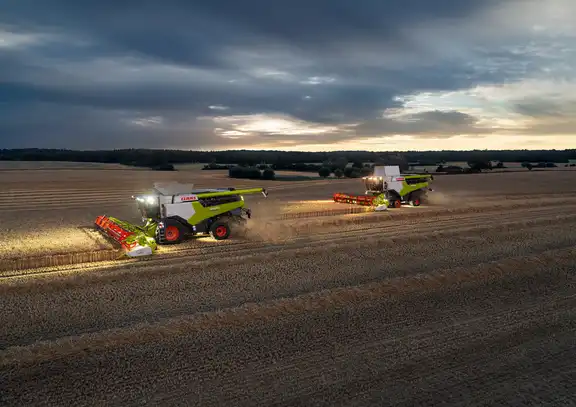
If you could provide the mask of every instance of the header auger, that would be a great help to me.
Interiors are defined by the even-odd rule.
[[[367,206],[371,206],[377,211],[387,210],[389,208],[399,208],[405,204],[409,204],[413,206],[418,206],[427,201],[427,192],[433,190],[428,186],[434,177],[429,174],[422,175],[416,174],[401,174],[398,166],[375,166],[373,175],[368,177],[363,178],[366,189],[365,195],[352,195],[341,193],[335,193],[332,198],[335,202]]]
[[[133,257],[150,255],[156,250],[157,245],[176,244],[182,242],[187,236],[208,234],[217,240],[227,239],[235,228],[242,226],[251,216],[251,211],[245,207],[243,195],[262,193],[266,198],[267,194],[264,188],[241,189],[228,188],[224,189],[202,189],[194,190],[193,185],[171,184],[166,185],[156,184],[151,194],[133,196],[136,202],[142,217],[143,226],[137,226],[105,215],[97,217],[95,221],[96,228],[123,248],[127,255]]]

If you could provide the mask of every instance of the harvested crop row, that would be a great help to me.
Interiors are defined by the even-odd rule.
[[[285,220],[289,219],[312,218],[328,216],[336,216],[350,214],[366,213],[373,212],[373,209],[368,207],[354,206],[346,206],[342,208],[337,208],[331,207],[323,210],[311,211],[307,211],[297,212],[299,211],[285,213],[280,216],[280,219]]]
[[[532,218],[539,216],[556,214],[558,216],[563,216],[562,213],[570,213],[572,209],[576,209],[576,205],[567,205],[559,210],[558,208],[552,209],[545,207],[527,208],[521,211],[514,211],[509,214],[504,214],[500,211],[453,211],[429,212],[424,216],[416,213],[400,214],[394,214],[390,216],[382,216],[379,214],[370,214],[363,216],[356,216],[338,217],[334,219],[323,219],[319,221],[310,221],[303,223],[282,224],[266,223],[262,226],[257,226],[253,229],[259,232],[273,231],[277,234],[283,236],[291,236],[306,232],[316,232],[325,230],[327,228],[348,227],[352,226],[369,225],[375,228],[380,227],[386,228],[400,222],[405,224],[414,225],[434,223],[452,218],[464,221],[471,219],[481,220],[482,219],[491,219],[495,215],[500,215],[500,219],[504,219],[521,217]],[[265,232],[262,236],[266,236]]]
[[[430,207],[408,208],[375,213],[370,212],[365,215],[370,217],[365,218],[365,222],[399,220],[413,218],[423,218],[441,215],[453,215],[471,213],[500,213],[508,211],[514,211],[535,208],[575,206],[576,200],[563,200],[554,201],[542,201],[525,203],[507,204],[492,204],[481,206],[464,207],[454,208],[439,208],[431,206]],[[312,212],[310,216],[300,214],[296,214],[293,218],[304,217],[313,217],[316,212]],[[338,219],[334,222],[346,222],[348,219]],[[288,213],[286,219],[291,218]],[[323,219],[320,223],[326,223]],[[559,208],[559,212],[563,209]],[[355,221],[359,218],[354,218]]]
[[[284,256],[287,251],[307,249],[314,252],[320,244],[324,248],[336,249],[358,240],[359,236],[366,241],[372,241],[382,245],[410,244],[445,237],[469,236],[472,232],[479,234],[486,232],[498,232],[521,228],[528,228],[536,226],[573,223],[576,221],[576,215],[561,216],[557,215],[549,218],[527,219],[519,216],[515,219],[502,219],[495,222],[484,222],[480,227],[476,221],[466,223],[456,219],[449,221],[435,223],[431,229],[429,225],[415,225],[413,229],[408,229],[404,226],[391,226],[382,231],[374,228],[356,229],[337,232],[324,232],[323,237],[317,236],[294,238],[302,234],[296,232],[288,234],[283,244],[254,244],[218,246],[213,246],[219,254],[226,254],[226,262],[231,259],[242,260],[250,257],[261,256],[282,251]],[[213,254],[201,248],[192,248],[190,249],[176,249],[170,252],[168,259],[156,258],[148,261],[159,261],[168,260],[173,261],[192,256],[196,264],[206,261],[213,263]]]
[[[384,299],[365,307],[347,306],[340,312],[334,309],[312,313],[282,314],[276,318],[241,319],[238,324],[227,323],[226,315],[221,315],[222,323],[185,331],[184,335],[167,328],[163,340],[155,341],[165,326],[158,326],[147,342],[115,346],[111,342],[108,350],[84,349],[91,357],[73,356],[44,363],[19,365],[7,375],[5,398],[11,405],[40,405],[49,400],[58,405],[78,404],[80,400],[94,404],[133,406],[144,403],[158,405],[176,405],[181,403],[206,406],[231,405],[349,405],[365,404],[368,397],[377,406],[379,398],[364,391],[371,388],[386,389],[386,405],[425,405],[433,400],[436,405],[449,398],[455,403],[480,405],[482,400],[476,392],[494,390],[493,397],[502,397],[505,386],[529,374],[534,388],[539,390],[540,405],[554,397],[569,394],[573,387],[552,386],[553,382],[565,384],[575,358],[570,349],[569,325],[565,323],[574,304],[550,305],[547,294],[532,291],[544,305],[535,308],[531,298],[522,297],[519,292],[492,285],[482,285],[475,290],[476,297],[467,301],[461,297],[459,287],[441,294],[455,293],[458,297],[447,302],[432,294],[398,304]],[[477,298],[498,300],[498,295],[512,297],[517,303],[506,309],[494,309]],[[515,388],[511,386],[507,400],[519,399]],[[558,380],[542,382],[552,372]],[[554,346],[546,339],[546,334],[554,335]],[[412,313],[429,317],[424,323]],[[524,280],[519,289],[529,287]]]
[[[186,336],[193,332],[239,326],[256,322],[261,323],[271,322],[289,315],[331,311],[341,306],[359,306],[366,305],[376,300],[388,299],[392,296],[401,296],[416,292],[460,288],[463,284],[486,283],[499,280],[508,275],[518,276],[520,272],[524,277],[541,272],[552,264],[556,267],[572,266],[576,248],[546,251],[532,256],[505,259],[495,263],[480,264],[474,267],[462,267],[416,275],[410,278],[400,278],[351,287],[333,289],[260,303],[249,303],[233,308],[175,318],[158,324],[143,323],[124,329],[118,329],[49,341],[45,341],[23,347],[11,347],[0,352],[0,366],[4,367],[34,364],[58,358],[83,355],[85,351],[97,352],[129,345],[166,342],[175,337]],[[569,300],[576,305],[576,297]]]
[[[470,266],[491,260],[498,261],[512,256],[527,255],[557,247],[574,247],[573,225],[560,226],[553,231],[544,231],[540,228],[507,231],[467,240],[458,237],[418,241],[409,245],[391,244],[384,246],[378,241],[358,241],[341,246],[338,251],[329,246],[313,251],[303,249],[281,252],[263,262],[261,256],[234,261],[234,268],[229,268],[229,262],[218,265],[215,261],[158,264],[147,267],[143,264],[114,269],[70,274],[63,278],[42,277],[1,285],[2,295],[5,306],[13,311],[8,315],[0,316],[0,322],[6,329],[0,336],[0,346],[28,344],[40,338],[47,339],[130,324],[142,321],[152,321],[167,317],[240,305],[246,302],[257,302],[349,285],[355,285],[430,272],[431,270]]]
[[[232,258],[239,260],[270,253],[292,251],[307,248],[314,250],[319,245],[332,248],[337,248],[357,239],[360,235],[365,239],[372,239],[381,244],[402,244],[413,243],[443,236],[452,237],[469,235],[471,227],[477,234],[484,231],[505,231],[513,227],[531,227],[541,225],[566,224],[576,220],[576,215],[550,215],[551,211],[547,210],[534,212],[531,217],[518,213],[501,218],[496,222],[483,215],[462,218],[432,219],[424,223],[415,223],[408,229],[406,224],[390,224],[383,230],[371,227],[339,229],[330,231],[324,227],[319,235],[317,229],[305,224],[296,227],[288,226],[283,230],[278,230],[278,224],[275,230],[284,234],[283,243],[270,244],[269,239],[262,242],[232,242],[190,246],[186,245],[174,248],[162,248],[155,257],[148,259],[122,261],[151,266],[150,262],[161,263],[167,260],[177,262],[182,259],[192,258],[195,264],[212,260],[215,252],[220,256],[226,254],[226,261]],[[0,277],[21,276],[55,272],[49,267],[81,263],[110,261],[116,259],[122,254],[114,250],[104,250],[95,252],[75,253],[68,255],[28,258],[0,262]],[[36,270],[36,268],[49,268],[46,270]]]

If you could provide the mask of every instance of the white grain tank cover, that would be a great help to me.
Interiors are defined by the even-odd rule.
[[[400,170],[399,166],[375,166],[373,176],[376,177],[386,177],[399,176],[400,174]]]
[[[166,214],[167,217],[172,216],[178,216],[186,220],[192,217],[195,213],[194,206],[193,208],[192,202],[198,201],[197,195],[193,194],[184,194],[180,195],[174,195],[174,204],[165,204]]]
[[[158,183],[154,183],[154,189],[159,193],[167,196],[181,194],[187,194],[191,193],[194,189],[194,184],[181,184],[176,182],[160,183],[156,182]]]

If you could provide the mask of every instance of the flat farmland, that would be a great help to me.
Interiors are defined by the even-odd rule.
[[[373,213],[329,201],[334,192],[364,193],[361,180],[254,181],[228,179],[226,171],[202,171],[191,165],[174,172],[158,172],[114,166],[79,166],[72,168],[45,165],[41,168],[0,168],[0,222],[3,238],[0,242],[0,383],[0,406],[147,405],[178,406],[327,406],[504,405],[563,406],[576,404],[576,354],[574,342],[576,327],[576,171],[536,171],[436,176],[429,205]],[[107,214],[132,221],[139,220],[130,195],[148,190],[154,182],[173,180],[203,187],[266,187],[270,197],[245,197],[254,214],[246,235],[219,242],[204,237],[161,249],[151,259],[115,260],[113,246],[89,229],[96,215]],[[109,259],[92,253],[111,253]]]

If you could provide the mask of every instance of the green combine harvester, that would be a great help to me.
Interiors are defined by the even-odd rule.
[[[429,174],[401,174],[400,170],[398,166],[375,166],[373,175],[368,177],[363,178],[366,189],[365,195],[352,195],[344,193],[335,193],[332,199],[336,202],[367,206],[371,206],[377,211],[387,210],[389,208],[399,208],[406,204],[414,206],[419,206],[427,201],[427,197],[428,191],[432,191],[429,184],[433,180],[433,176]]]
[[[266,198],[267,192],[262,188],[243,189],[237,190],[233,188],[221,189],[210,189],[194,190],[192,186],[177,184],[161,185],[156,183],[152,194],[134,196],[143,220],[143,226],[137,226],[115,218],[104,215],[97,217],[95,221],[96,228],[105,235],[121,245],[129,257],[136,257],[150,255],[157,249],[157,245],[176,244],[182,242],[187,236],[202,235],[210,235],[217,240],[227,239],[235,228],[243,226],[251,216],[251,211],[245,207],[243,195],[252,194],[263,194]]]

